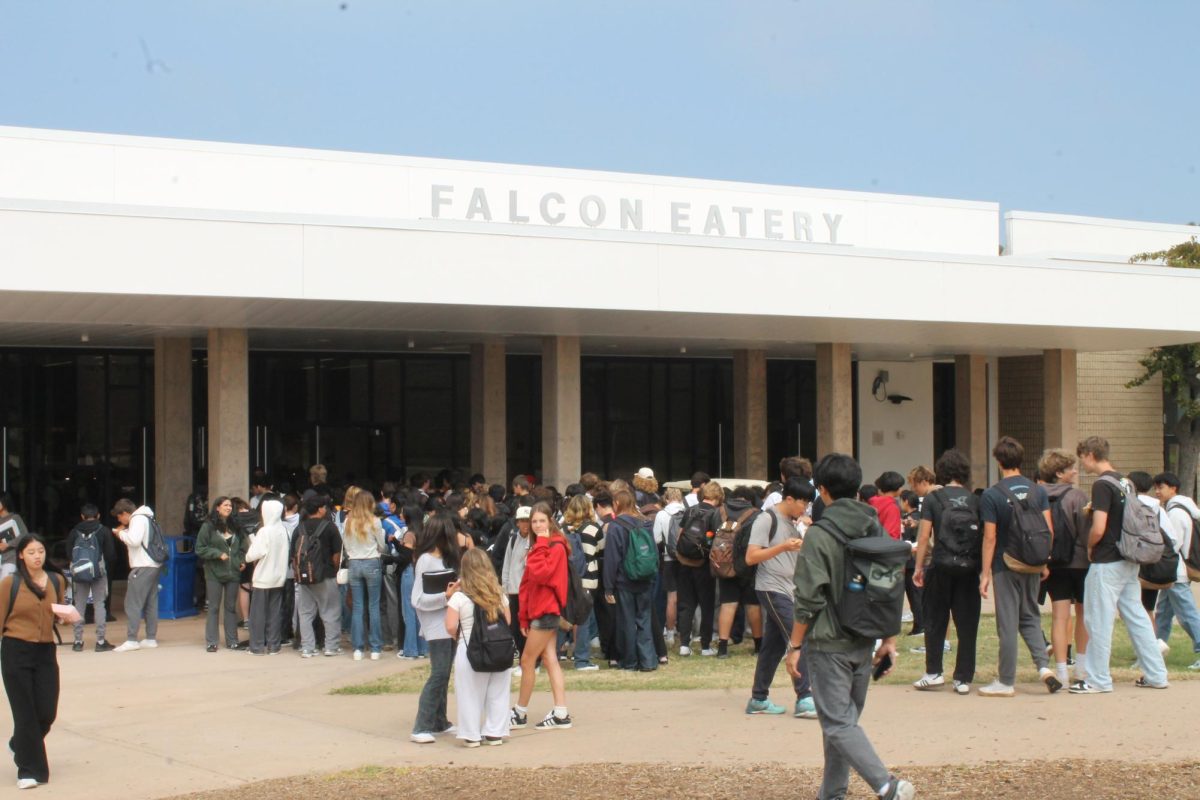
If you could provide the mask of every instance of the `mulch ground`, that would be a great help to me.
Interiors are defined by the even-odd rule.
[[[820,769],[795,769],[773,764],[731,768],[678,767],[650,764],[595,764],[534,768],[470,768],[472,752],[465,752],[445,766],[407,769],[369,768],[330,775],[281,779],[186,796],[190,800],[265,800],[269,798],[316,797],[442,800],[449,798],[488,798],[567,797],[573,800],[611,800],[615,798],[753,798],[759,800],[814,798],[820,779]],[[1061,800],[1127,800],[1138,797],[1159,800],[1194,800],[1200,796],[1200,763],[1141,765],[1109,761],[1062,760],[1050,762],[1007,762],[941,767],[914,767],[901,770],[901,775],[915,784],[918,798],[1012,798],[1046,797]],[[856,776],[852,776],[850,798],[873,798]]]

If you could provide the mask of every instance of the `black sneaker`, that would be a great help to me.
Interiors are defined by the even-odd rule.
[[[210,653],[214,653],[218,651],[218,646],[215,644],[210,644],[206,646],[206,652]]]
[[[510,716],[510,729],[523,729],[527,726],[528,722],[527,714],[519,714],[515,708],[512,708]]]
[[[730,657],[728,651],[728,641],[723,640],[718,643],[717,659],[726,659]]]
[[[545,731],[559,729],[570,729],[572,726],[572,721],[569,715],[560,718],[556,716],[551,712],[540,722],[534,726],[535,730],[540,731]]]
[[[105,640],[101,640],[96,643],[94,648],[95,652],[108,652],[114,649],[114,645],[113,645]]]
[[[73,652],[82,652],[84,648],[83,640],[75,640],[72,646]]]

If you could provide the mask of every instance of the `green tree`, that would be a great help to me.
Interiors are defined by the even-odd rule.
[[[1179,411],[1178,420],[1169,421],[1178,440],[1180,448],[1178,469],[1184,493],[1191,494],[1195,493],[1198,459],[1200,455],[1200,343],[1156,347],[1141,363],[1145,370],[1142,375],[1127,384],[1129,388],[1143,385],[1157,375],[1161,375],[1164,389],[1173,396]],[[1200,244],[1195,236],[1188,241],[1174,246],[1169,249],[1138,254],[1130,259],[1131,263],[1164,263],[1168,266],[1200,270]]]

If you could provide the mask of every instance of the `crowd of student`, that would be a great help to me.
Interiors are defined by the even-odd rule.
[[[469,747],[502,744],[512,729],[526,727],[538,670],[548,673],[553,704],[535,730],[572,728],[561,663],[596,671],[595,654],[612,668],[651,673],[676,657],[724,657],[748,632],[757,657],[746,714],[786,714],[769,694],[781,661],[793,679],[793,716],[820,720],[828,758],[821,797],[840,797],[852,767],[883,797],[912,797],[912,786],[889,775],[857,725],[871,671],[886,672],[895,656],[903,584],[926,673],[912,685],[921,692],[941,689],[949,623],[957,631],[952,690],[969,695],[975,676],[981,600],[992,597],[999,645],[997,677],[977,692],[988,697],[1014,696],[1020,636],[1046,689],[1086,695],[1114,690],[1109,667],[1114,617],[1122,615],[1137,656],[1138,688],[1168,688],[1164,659],[1173,619],[1177,616],[1200,654],[1200,620],[1188,580],[1200,577],[1199,510],[1172,474],[1116,473],[1104,439],[1090,436],[1072,452],[1049,449],[1038,459],[1036,479],[1022,475],[1023,447],[1006,436],[992,450],[1002,478],[988,489],[970,488],[971,464],[957,449],[943,453],[934,467],[883,473],[872,485],[860,486],[862,472],[850,456],[828,455],[815,470],[805,458],[785,458],[776,483],[725,489],[702,472],[692,476],[689,491],[660,487],[650,467],[626,480],[584,475],[561,493],[518,476],[507,490],[476,475],[467,480],[415,478],[408,486],[330,488],[324,467],[314,465],[305,491],[274,492],[266,476],[255,475],[250,499],[189,500],[203,573],[207,652],[224,647],[267,657],[290,645],[304,658],[341,655],[347,629],[354,659],[379,659],[391,647],[401,659],[429,658],[431,673],[421,693],[410,739],[424,745],[451,731]],[[98,508],[86,504],[68,542],[71,581],[46,562],[45,541],[30,533],[0,542],[10,574],[0,585],[4,638],[0,659],[17,732],[12,741],[21,787],[48,781],[44,742],[57,706],[57,670],[52,641],[55,618],[73,622],[75,651],[83,650],[84,608],[94,605],[97,651],[156,648],[160,531],[150,509],[122,499],[113,507],[114,530],[100,524]],[[125,545],[131,569],[125,595],[126,640],[115,648],[105,640],[107,578],[117,543]],[[871,626],[852,605],[874,575],[895,575],[895,625]],[[450,672],[456,675],[457,725],[446,715]],[[1040,609],[1048,594],[1052,610],[1050,642],[1043,635]],[[516,656],[520,687],[515,705],[509,706],[509,676]],[[861,558],[892,559],[897,569],[863,569]],[[1090,499],[1076,484],[1080,467],[1095,477]],[[873,533],[885,546],[859,551]]]

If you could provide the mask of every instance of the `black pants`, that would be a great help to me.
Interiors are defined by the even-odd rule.
[[[526,638],[520,629],[519,616],[519,595],[515,594],[508,595],[510,616],[511,622],[510,626],[516,648],[518,658],[524,649]]]
[[[265,589],[255,588],[252,593],[250,615],[250,649],[252,653],[276,652],[280,649],[282,637],[282,609],[284,588]]]
[[[294,629],[295,607],[295,584],[293,579],[287,579],[283,587],[282,606],[282,640],[290,640],[297,637]]]
[[[711,648],[713,633],[715,594],[715,579],[711,576],[707,562],[698,567],[687,566],[681,563],[678,567],[677,578],[677,627],[680,645],[690,647],[694,612],[698,606],[701,611],[701,618],[699,634],[703,650]]]
[[[913,618],[912,623],[912,634],[918,634],[924,631],[924,619],[922,589],[914,584],[912,579],[915,569],[915,562],[911,558],[905,569],[905,591]]]
[[[620,651],[616,631],[616,606],[606,603],[603,588],[592,589],[593,607],[597,624],[597,635],[600,641],[601,649],[605,659],[609,661],[620,661]]]
[[[923,592],[926,658],[926,674],[939,674],[943,672],[944,643],[949,622],[952,615],[958,638],[954,679],[969,684],[974,678],[976,663],[976,643],[981,607],[978,576],[974,573],[950,573],[931,565],[925,572],[925,584]]]
[[[49,770],[45,746],[45,738],[56,718],[59,693],[59,674],[54,643],[33,643],[5,636],[0,646],[0,670],[13,718],[14,732],[9,744],[13,751],[19,779],[31,778],[43,783],[49,781]]]

